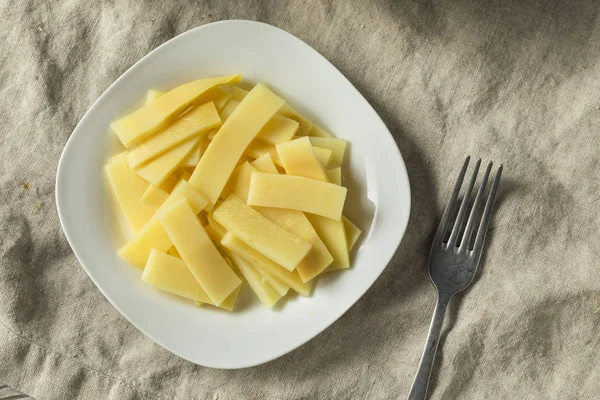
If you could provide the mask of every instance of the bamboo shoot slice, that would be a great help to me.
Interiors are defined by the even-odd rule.
[[[238,106],[241,102],[232,99],[228,101],[228,102],[222,110],[220,114],[222,121],[224,122],[230,117],[233,112]]]
[[[191,104],[202,96],[207,91],[217,86],[232,83],[238,82],[242,79],[240,75],[230,76],[197,80],[180,86],[164,94],[145,106],[112,123],[111,127],[125,147],[130,147],[153,134],[174,119]]]
[[[284,296],[290,291],[290,287],[268,273],[263,269],[255,267],[256,271],[262,276],[263,282],[267,283],[278,293],[282,296]],[[249,261],[253,266],[255,265]]]
[[[224,309],[228,311],[233,311],[237,302],[238,297],[242,287],[242,284],[241,284],[217,307]]]
[[[265,256],[292,272],[312,248],[311,244],[278,226],[247,205],[244,201],[235,195],[231,195],[214,211],[213,216],[215,220],[250,246]]]
[[[317,125],[313,125],[310,130],[307,134],[307,136],[313,137],[330,138],[334,138],[334,136],[333,135]]]
[[[231,293],[218,307],[228,311],[233,311],[237,302],[238,297],[243,286],[241,285]],[[195,300],[194,300],[197,305],[201,305],[205,303]],[[197,283],[196,279],[192,274],[192,279]],[[209,304],[215,306],[209,301],[205,304]],[[178,252],[177,257],[181,258]],[[171,247],[171,249],[175,249],[175,247]],[[206,232],[208,234],[208,228]],[[231,264],[227,263],[231,266]]]
[[[202,143],[204,142],[205,138],[201,137],[198,144],[192,151],[185,160],[181,163],[181,167],[190,168],[195,168],[202,154]]]
[[[329,181],[330,182],[337,185],[341,186],[342,184],[342,174],[341,167],[336,167],[338,168],[334,168],[325,170],[326,173]]]
[[[169,193],[152,184],[150,184],[140,199],[140,203],[152,208],[152,209],[157,210],[164,202],[168,197]]]
[[[220,242],[224,234],[217,233],[211,226],[208,225],[204,227],[206,232],[211,239],[215,245],[217,249],[221,254],[225,260],[240,279],[243,279],[244,275],[240,272],[239,266],[233,262],[231,252],[223,246],[222,246]],[[241,284],[220,306],[231,311],[234,307],[237,300],[238,295],[242,286]]]
[[[358,227],[347,218],[343,215],[342,220],[346,234],[348,249],[352,250],[362,232]]]
[[[169,196],[161,206],[157,212],[135,236],[119,250],[119,256],[126,261],[140,268],[144,268],[151,251],[153,248],[159,251],[164,252],[168,251],[173,244],[157,217],[157,215],[184,196],[197,214],[207,205],[206,199],[193,189],[186,181],[182,180],[175,187]]]
[[[211,212],[207,214],[207,220],[208,218],[209,225],[215,232],[217,236],[217,239],[220,241],[223,236],[227,233],[226,229],[220,224],[216,221],[215,221],[213,216]]]
[[[218,112],[221,112],[224,108],[231,98],[231,94],[224,90],[220,88],[215,88],[214,90],[213,88],[214,94],[210,96],[210,102],[211,100],[214,104]]]
[[[249,92],[249,91],[246,90],[236,86],[232,86],[232,99],[237,101],[240,102],[244,99]]]
[[[316,157],[319,162],[325,169],[327,165],[329,165],[332,155],[332,154],[331,150],[314,146],[313,145],[313,150]]]
[[[335,261],[326,269],[329,270],[342,269],[351,267],[350,266],[348,242],[344,225],[341,220],[338,221],[316,215],[307,215],[307,217],[333,257]]]
[[[287,117],[296,121],[299,123],[299,128],[296,135],[302,136],[306,136],[312,128],[313,124],[305,117],[286,103],[279,112],[280,115]]]
[[[219,305],[241,284],[240,280],[220,254],[198,219],[195,212],[184,197],[166,209],[159,215],[159,219],[173,243],[196,280],[210,299],[213,304]]]
[[[267,143],[260,140],[255,140],[248,145],[243,154],[251,158],[257,159],[265,155],[265,154],[269,154],[276,165],[283,166],[280,160],[275,147]]]
[[[143,178],[157,186],[161,186],[166,180],[178,168],[194,149],[198,145],[200,137],[193,137],[155,158],[149,162],[139,167],[135,168],[135,172]]]
[[[214,206],[238,161],[246,148],[262,128],[281,106],[285,102],[273,93],[264,85],[258,84],[243,100],[231,116],[223,125],[212,140],[189,181],[191,185],[206,197],[209,202],[210,207]]]
[[[205,227],[205,230],[214,241],[220,244],[222,239],[225,235],[227,233],[224,227],[217,222],[212,218],[212,214],[207,214],[209,225]],[[281,296],[283,296],[289,291],[290,287],[284,284],[280,281],[270,275],[262,270],[257,269],[257,272],[261,275],[263,282],[267,283]],[[229,252],[228,255],[231,256],[232,252],[225,248]]]
[[[110,160],[104,169],[106,174],[117,204],[131,230],[134,234],[138,233],[148,221],[154,213],[154,208],[144,204],[140,204],[140,200],[149,186],[148,182],[132,171],[127,161],[127,157],[126,153],[121,153]]]
[[[307,255],[298,265],[296,269],[303,282],[309,281],[317,276],[329,266],[334,260],[328,249],[323,242],[305,215],[301,211],[263,207],[257,207],[257,211],[265,217],[280,227],[306,241],[312,245],[311,249]]]
[[[276,147],[269,144],[261,140],[256,140],[251,142],[244,152],[245,155],[254,159],[258,159],[266,154],[270,155],[273,161],[276,166],[283,167],[282,163],[277,152]],[[313,150],[318,161],[324,166],[328,165],[332,154],[331,150],[313,146]]]
[[[281,175],[256,172],[252,174],[248,199],[248,205],[292,209],[315,214],[338,221],[340,220],[346,196],[347,189],[334,184],[298,176]]]
[[[308,296],[312,287],[312,281],[304,283],[296,271],[291,272],[266,257],[229,232],[223,238],[221,242],[228,249],[244,258],[257,268],[267,273],[291,288],[302,296]]]
[[[233,261],[250,286],[252,290],[260,300],[262,304],[269,308],[270,308],[282,297],[268,282],[264,282],[261,274],[246,260],[234,253],[230,252],[230,256]]]
[[[141,277],[143,281],[163,291],[204,303],[212,303],[206,293],[198,283],[183,260],[169,255],[153,249],[151,252]]]
[[[327,175],[323,167],[316,157],[310,141],[307,136],[287,142],[276,145],[277,152],[285,170],[288,175],[294,175],[314,179],[321,181],[328,182]]]
[[[216,244],[218,249],[220,250],[222,249],[226,250],[221,244],[220,246],[220,242],[224,234],[220,234],[223,232],[216,232],[218,231],[208,224],[209,225],[204,226],[204,228],[206,232],[211,239]]]
[[[348,141],[343,139],[334,138],[330,138],[310,137],[309,139],[312,145],[314,146],[331,150],[332,152],[331,158],[326,166],[328,168],[333,168],[340,167],[343,163],[346,150],[348,145]]]
[[[278,115],[274,115],[268,123],[263,128],[259,133],[257,137],[266,142],[273,145],[289,141],[294,137],[299,128],[299,124],[297,121]]]
[[[227,190],[229,193],[233,193],[245,201],[247,201],[250,182],[251,176],[253,172],[257,172],[256,168],[246,161],[245,162],[236,167],[227,185]]]
[[[271,156],[267,153],[250,163],[254,168],[261,172],[280,174],[276,167]]]
[[[313,246],[305,258],[300,262],[296,268],[303,282],[307,282],[319,274],[334,260],[304,214],[300,211],[263,207],[256,207],[255,209],[264,216],[271,221],[282,228],[306,241]],[[238,183],[237,187],[242,189],[238,193],[242,199],[247,198],[247,191],[249,182],[254,168],[247,168],[245,174],[237,176],[241,180],[246,180],[246,184]],[[268,154],[259,159],[261,162],[256,165],[261,166],[264,162],[266,170],[273,171],[270,173],[279,173]]]
[[[165,93],[163,92],[162,92],[154,90],[149,90],[147,93],[146,97],[145,102],[146,105],[150,103],[154,100],[163,95]]]
[[[211,129],[221,126],[221,120],[213,102],[211,102],[197,107],[193,109],[174,121],[162,130],[152,136],[130,151],[128,155],[128,161],[133,169],[153,159],[179,144],[193,137],[197,137]]]
[[[207,146],[208,140],[206,136],[202,135],[199,140],[198,144],[192,151],[188,157],[182,162],[181,167],[191,168],[195,168],[199,161]]]
[[[191,175],[186,169],[182,168],[177,170],[172,174],[161,184],[160,189],[161,189],[169,193],[171,193],[173,189],[182,179],[187,181]]]

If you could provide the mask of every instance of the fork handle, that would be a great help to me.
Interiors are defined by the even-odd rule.
[[[437,293],[437,302],[430,326],[424,350],[420,360],[419,367],[408,396],[408,400],[424,400],[426,397],[430,377],[442,329],[444,318],[448,303],[451,297]]]

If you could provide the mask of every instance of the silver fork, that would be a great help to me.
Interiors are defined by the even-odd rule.
[[[467,288],[473,279],[481,256],[487,230],[491,217],[494,203],[503,167],[501,164],[498,169],[491,189],[489,193],[472,248],[470,245],[479,210],[483,202],[485,189],[492,167],[491,161],[488,165],[472,206],[471,211],[462,235],[461,232],[481,162],[481,158],[477,161],[472,177],[465,193],[450,235],[446,241],[447,232],[450,228],[458,197],[471,157],[467,157],[461,170],[448,204],[443,215],[431,247],[429,262],[429,276],[436,289],[437,295],[437,301],[425,346],[411,390],[407,400],[420,400],[426,397],[431,372],[437,349],[447,306],[451,298],[457,293]]]

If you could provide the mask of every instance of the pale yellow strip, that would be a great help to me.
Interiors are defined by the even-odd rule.
[[[157,186],[161,186],[185,160],[198,144],[200,138],[196,137],[193,137],[157,157],[145,164],[134,169],[135,172],[143,178]]]
[[[285,143],[281,143],[276,146],[277,152],[285,170],[288,175],[304,176],[304,177],[318,180],[328,182],[328,177],[323,167],[316,157],[310,141],[308,137],[303,137]]]
[[[271,144],[283,143],[291,140],[299,129],[299,124],[297,121],[278,115],[274,115],[268,123],[261,130],[257,136],[257,138]]]
[[[153,248],[159,251],[166,252],[173,244],[157,217],[158,213],[164,210],[181,198],[185,197],[193,207],[195,212],[198,213],[207,205],[206,199],[189,186],[185,180],[181,180],[175,187],[169,196],[161,206],[157,212],[146,224],[135,237],[123,246],[119,251],[119,256],[126,261],[140,268],[144,268],[149,255]]]
[[[277,292],[268,282],[264,280],[262,274],[255,269],[249,262],[225,247],[221,245],[221,241],[225,233],[221,234],[219,227],[216,229],[209,225],[204,228],[208,234],[221,248],[232,261],[239,271],[249,284],[251,288],[263,304],[270,308],[283,296]],[[216,225],[217,223],[213,220]]]
[[[232,99],[237,101],[240,102],[246,97],[249,92],[249,91],[246,90],[236,86],[232,86]]]
[[[231,94],[228,92],[220,88],[215,88],[217,89],[213,89],[214,91],[214,95],[210,97],[212,98],[210,100],[214,103],[217,110],[217,111],[221,112],[227,104],[231,98]]]
[[[226,229],[220,224],[216,221],[215,221],[213,216],[211,212],[207,214],[207,220],[208,218],[209,225],[215,232],[218,236],[218,240],[220,241],[220,240],[226,233]]]
[[[296,268],[304,283],[314,278],[318,275],[329,265],[333,262],[333,258],[324,244],[304,214],[300,211],[276,208],[260,207],[255,207],[255,209],[268,219],[288,231],[296,235],[310,243],[313,246],[307,255]],[[257,168],[262,172],[278,173],[268,154],[257,165],[263,169]]]
[[[342,220],[346,234],[348,249],[352,250],[359,238],[362,232],[358,227],[347,218],[343,215]]]
[[[255,140],[249,144],[243,153],[250,158],[257,159],[261,157],[266,154],[270,155],[274,163],[279,166],[283,166],[279,157],[277,153],[275,146],[269,144],[261,140]]]
[[[221,120],[213,102],[196,107],[174,121],[163,129],[150,137],[131,150],[128,155],[128,160],[131,167],[135,168],[153,159],[179,144],[191,138],[202,134],[221,125]]]
[[[226,233],[221,242],[225,247],[247,260],[254,266],[279,280],[290,287],[302,296],[308,296],[312,287],[312,281],[304,283],[296,271],[291,272],[264,256],[230,233]]]
[[[346,231],[343,222],[330,219],[315,215],[307,215],[307,217],[318,234],[327,247],[330,253],[334,257],[334,262],[326,269],[329,270],[349,268],[350,264],[348,242],[346,235]]]
[[[342,174],[341,167],[336,167],[338,168],[328,169],[325,171],[330,182],[337,185],[341,186],[342,184]]]
[[[252,174],[248,200],[248,204],[254,206],[274,207],[298,210],[319,215],[339,221],[341,216],[347,192],[346,188],[330,183],[298,176],[282,175],[256,172]]]
[[[252,166],[261,172],[272,173],[278,174],[279,172],[276,167],[270,154],[267,153],[258,158],[251,163]]]
[[[228,194],[233,193],[245,201],[247,201],[250,184],[250,180],[252,173],[258,171],[251,164],[246,161],[235,168],[233,173],[227,184],[226,188],[223,192],[223,194],[230,195]]]
[[[250,246],[265,256],[292,272],[312,248],[311,244],[275,224],[250,207],[242,199],[232,194],[214,211],[213,216],[215,220]]]
[[[291,286],[285,285],[282,281],[267,273],[265,269],[261,269],[257,267],[255,268],[262,277],[263,281],[269,284],[279,295],[284,296],[289,292]],[[248,261],[253,265],[254,265],[252,261]]]
[[[231,115],[235,109],[239,106],[240,102],[232,99],[233,100],[229,100],[220,113],[221,118],[224,123]]]
[[[122,153],[112,158],[105,167],[105,171],[116,202],[131,230],[134,234],[140,231],[154,213],[154,208],[140,203],[140,200],[149,186],[149,183],[132,171],[127,161],[126,153]]]
[[[313,150],[315,155],[317,159],[323,167],[324,169],[328,165],[329,165],[332,154],[331,150],[313,146]]]
[[[346,150],[348,146],[348,141],[343,139],[334,138],[330,138],[310,137],[309,139],[312,145],[318,147],[328,149],[332,151],[331,159],[329,161],[328,165],[325,166],[328,168],[333,168],[340,167],[343,163],[345,155]]]
[[[249,262],[230,251],[230,256],[252,289],[263,305],[270,308],[282,297],[268,282],[264,282],[262,276]]]
[[[198,219],[195,212],[184,197],[159,214],[159,219],[177,250],[195,278],[210,299],[213,304],[219,305],[241,284],[240,280],[220,254]]]
[[[143,281],[161,290],[204,303],[209,303],[211,302],[206,293],[198,283],[183,260],[156,250],[152,250],[148,259],[141,277]]]
[[[313,125],[309,131],[308,131],[307,135],[313,137],[329,138],[333,138],[334,136],[330,133],[317,125]]]
[[[259,84],[249,93],[235,110],[231,116],[223,125],[209,145],[193,173],[189,183],[206,197],[210,206],[214,206],[238,161],[246,148],[262,128],[284,103],[282,99],[273,94],[266,86]]]
[[[249,144],[244,153],[247,156],[254,159],[258,159],[266,154],[270,155],[274,164],[280,167],[284,167],[277,152],[276,147],[261,140],[255,140]],[[331,150],[313,146],[314,153],[317,159],[324,167],[329,164],[332,154]]]
[[[293,119],[299,123],[299,128],[296,134],[300,136],[305,136],[309,133],[313,126],[313,123],[296,110],[291,107],[286,103],[279,112],[280,115]]]
[[[199,143],[192,151],[184,161],[182,162],[181,167],[192,168],[196,167],[201,157],[207,146],[208,140],[203,134],[199,139]]]
[[[304,259],[298,264],[296,268],[303,282],[309,281],[317,276],[329,266],[334,260],[328,249],[323,242],[305,215],[301,211],[282,209],[263,207],[256,207],[257,211],[265,217],[280,227],[311,244],[311,249]]]
[[[202,96],[205,92],[214,87],[220,85],[238,82],[241,80],[241,75],[214,78],[200,79],[180,86],[164,94],[148,104],[111,124],[111,127],[125,147],[130,147],[139,142],[157,131],[175,118],[191,104]]]
[[[153,209],[157,210],[164,202],[168,197],[169,193],[162,189],[152,184],[150,184],[147,189],[142,196],[139,202]]]
[[[227,233],[224,227],[214,220],[211,213],[206,216],[208,217],[209,225],[205,227],[206,230],[213,239],[214,240],[220,242],[224,235]],[[262,270],[257,270],[260,274],[262,276],[263,282],[268,282],[279,295],[283,296],[289,291],[290,287],[284,284],[280,281]]]
[[[242,286],[242,284],[240,284],[219,306],[219,308],[222,308],[228,311],[233,311],[237,302]]]

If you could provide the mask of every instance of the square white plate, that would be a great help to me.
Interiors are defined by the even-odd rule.
[[[74,252],[89,276],[110,302],[133,324],[154,341],[182,358],[204,366],[219,368],[243,368],[267,362],[300,346],[332,324],[362,296],[386,267],[404,235],[410,212],[410,189],[404,162],[390,133],[375,111],[346,78],[320,54],[296,37],[270,25],[248,21],[223,21],[193,29],[160,46],[134,65],[103,93],[81,120],[66,145],[57,171],[56,194],[58,211],[65,234]],[[251,81],[263,81],[300,111],[338,136],[348,139],[351,144],[345,172],[349,192],[345,212],[364,232],[354,253],[352,269],[325,275],[320,278],[310,298],[292,297],[273,310],[265,308],[247,294],[234,313],[222,312],[210,307],[198,307],[191,303],[157,291],[140,280],[141,271],[119,259],[114,239],[105,223],[107,212],[103,172],[108,150],[109,123],[140,102],[148,89],[167,90],[185,82],[200,78],[239,73]]]

